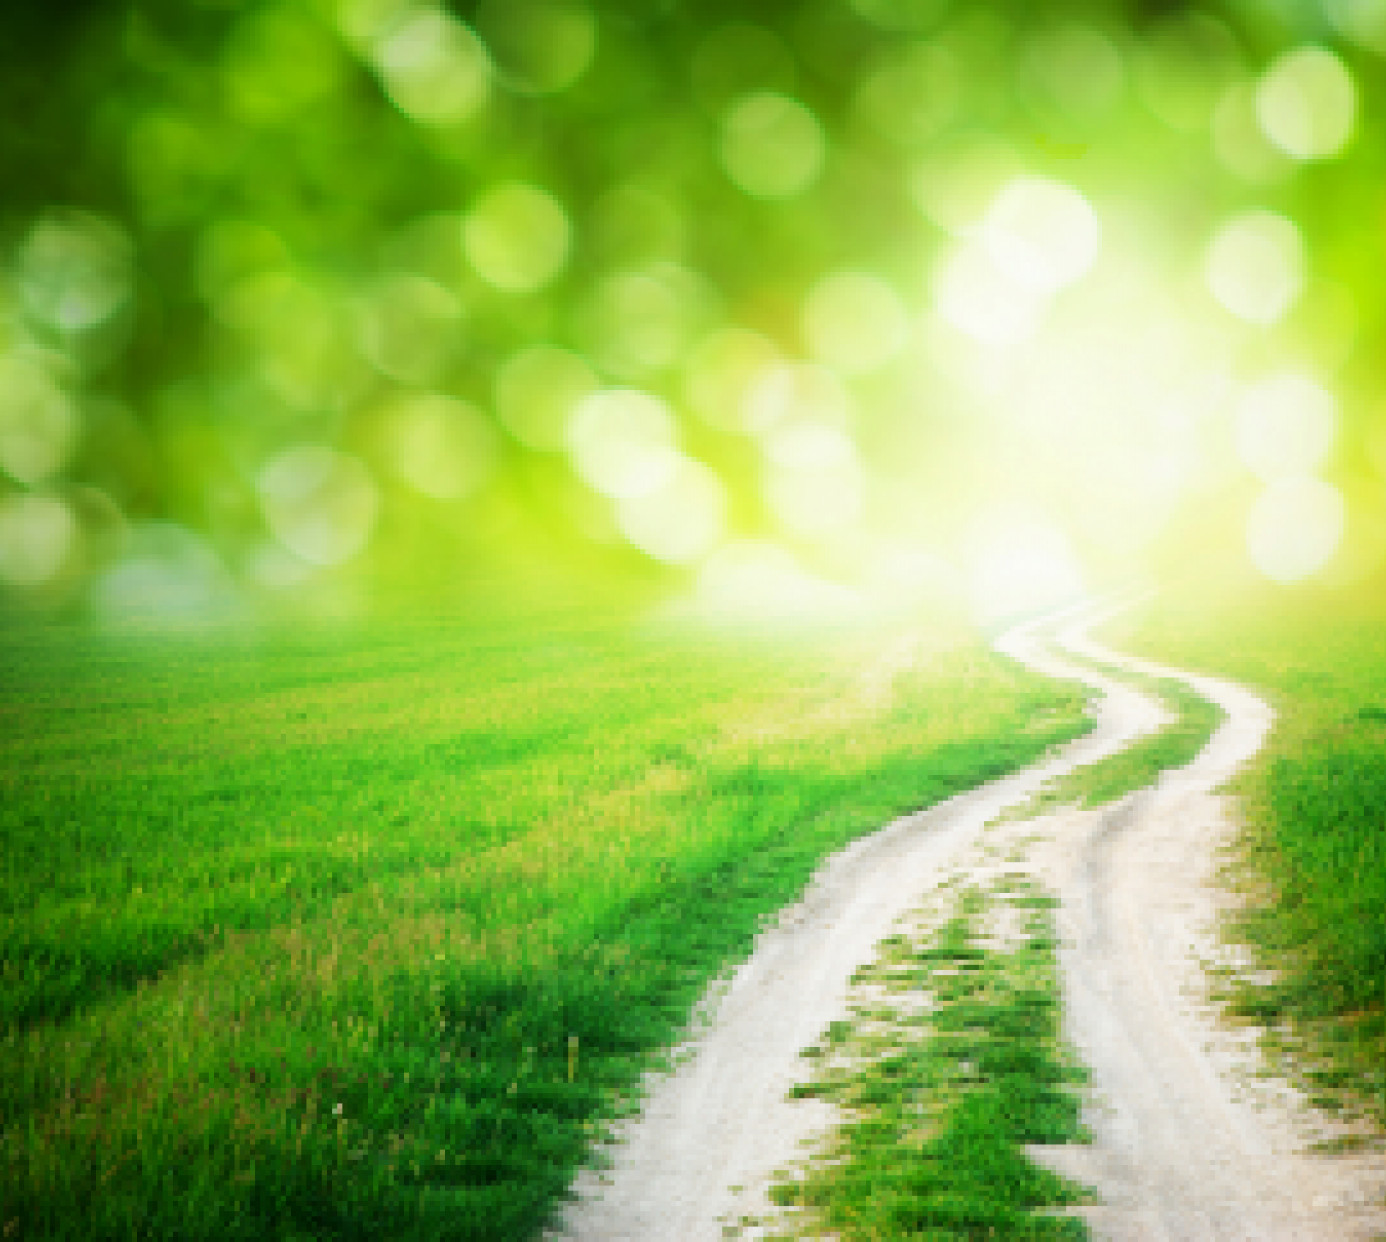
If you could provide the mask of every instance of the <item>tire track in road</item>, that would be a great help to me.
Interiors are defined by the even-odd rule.
[[[1226,802],[1213,792],[1257,751],[1272,721],[1268,706],[1240,687],[1108,652],[1087,633],[1122,607],[1087,605],[1014,628],[995,642],[997,650],[1046,675],[1078,681],[1093,691],[1094,729],[1037,764],[898,820],[826,859],[803,896],[758,937],[753,953],[703,1004],[704,1027],[678,1051],[675,1071],[647,1077],[642,1113],[619,1127],[609,1169],[581,1172],[557,1236],[579,1242],[713,1242],[729,1223],[774,1213],[765,1193],[775,1171],[793,1164],[837,1116],[821,1099],[789,1099],[790,1088],[805,1075],[800,1053],[831,1022],[847,1017],[850,978],[903,915],[976,850],[985,826],[1053,779],[1131,746],[1168,720],[1159,702],[1120,679],[1130,673],[1180,680],[1221,706],[1228,717],[1193,762],[1111,807],[1046,815],[1021,827],[1043,835],[1031,858],[1059,897],[1065,1000],[1070,1039],[1093,1072],[1092,1147],[1041,1149],[1035,1156],[1097,1189],[1104,1206],[1084,1211],[1098,1236],[1119,1239],[1303,1239],[1321,1242],[1370,1237],[1377,1218],[1368,1204],[1378,1170],[1368,1158],[1310,1158],[1282,1120],[1236,1099],[1235,1057],[1216,1050],[1219,1029],[1202,997],[1202,958],[1216,951],[1207,928],[1218,907],[1211,882],[1216,848],[1229,832]]]
[[[1232,900],[1215,882],[1220,850],[1235,831],[1229,799],[1216,791],[1260,750],[1274,717],[1267,703],[1238,685],[1109,651],[1091,639],[1085,625],[1060,628],[1055,642],[1069,653],[1121,672],[1180,681],[1222,709],[1226,718],[1194,760],[1110,807],[1058,815],[1048,837],[1046,878],[1059,897],[1067,1034],[1092,1075],[1095,1104],[1089,1111],[1092,1147],[1054,1149],[1046,1163],[1096,1188],[1104,1206],[1085,1212],[1098,1238],[1129,1240],[1255,1239],[1267,1242],[1338,1242],[1376,1237],[1386,1228],[1386,1160],[1375,1154],[1329,1156],[1308,1151],[1312,1139],[1333,1137],[1336,1127],[1283,1082],[1257,1080],[1254,1032],[1221,1025],[1209,997],[1204,963],[1229,956],[1216,934],[1216,921]]]

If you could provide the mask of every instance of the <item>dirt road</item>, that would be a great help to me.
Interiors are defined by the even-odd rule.
[[[1344,1131],[1281,1081],[1261,1076],[1254,1030],[1222,1024],[1208,999],[1205,964],[1240,965],[1214,932],[1219,912],[1231,900],[1215,881],[1219,848],[1233,833],[1230,802],[1215,791],[1260,748],[1273,720],[1266,703],[1240,686],[1107,651],[1071,625],[1055,636],[1066,651],[1120,670],[1181,681],[1223,709],[1227,718],[1192,762],[1111,807],[1052,816],[1032,861],[1059,898],[1067,1033],[1094,1076],[1088,1120],[1095,1142],[1055,1152],[1048,1162],[1097,1189],[1104,1206],[1086,1213],[1099,1239],[1217,1239],[1337,1242],[1386,1234],[1386,1160],[1380,1154],[1312,1155],[1311,1143],[1339,1138]]]
[[[1061,898],[1062,969],[1070,1036],[1094,1074],[1088,1121],[1096,1139],[1091,1147],[1050,1149],[1035,1155],[1097,1188],[1103,1207],[1085,1210],[1097,1236],[1124,1239],[1350,1239],[1386,1230],[1386,1215],[1368,1201],[1386,1195],[1386,1168],[1380,1156],[1312,1157],[1302,1153],[1307,1137],[1323,1132],[1293,1093],[1281,1087],[1248,1095],[1244,1080],[1252,1057],[1245,1038],[1219,1030],[1202,998],[1204,960],[1220,952],[1209,930],[1219,899],[1210,881],[1216,847],[1228,832],[1227,809],[1213,790],[1258,749],[1272,719],[1268,707],[1244,689],[1105,652],[1086,635],[1107,613],[1088,607],[1016,628],[999,639],[997,649],[1042,673],[1080,681],[1093,691],[1094,730],[1038,764],[895,822],[827,860],[802,898],[759,937],[753,954],[705,1003],[706,1028],[691,1038],[674,1073],[650,1079],[643,1113],[625,1126],[608,1171],[581,1173],[560,1236],[582,1242],[696,1242],[722,1238],[725,1224],[771,1212],[765,1192],[773,1172],[794,1162],[835,1119],[828,1104],[788,1099],[788,1090],[807,1075],[800,1054],[830,1022],[846,1016],[851,976],[902,916],[945,878],[986,869],[981,843],[989,824],[1052,778],[1128,746],[1165,720],[1159,703],[1120,680],[1122,670],[1179,678],[1221,705],[1229,718],[1193,763],[1108,809],[1065,812],[1010,827],[1007,836],[1034,840],[1031,865]]]

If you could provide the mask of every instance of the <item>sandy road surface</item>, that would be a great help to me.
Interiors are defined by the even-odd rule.
[[[1216,910],[1208,879],[1212,848],[1227,827],[1220,802],[1209,792],[1257,749],[1271,718],[1265,704],[1232,685],[1140,664],[1139,670],[1180,677],[1223,705],[1230,717],[1195,763],[1104,812],[1066,812],[1019,826],[1033,837],[1040,829],[1034,864],[1063,898],[1064,976],[1072,1039],[1094,1072],[1093,1148],[1050,1149],[1042,1157],[1096,1186],[1105,1206],[1087,1212],[1098,1236],[1139,1239],[1334,1239],[1372,1236],[1373,1213],[1366,1205],[1381,1158],[1327,1161],[1299,1156],[1282,1099],[1273,1118],[1234,1097],[1237,1048],[1206,1050],[1213,1023],[1196,1001],[1204,943],[1189,928]],[[820,1100],[788,1100],[789,1088],[808,1075],[799,1054],[831,1021],[847,1016],[850,977],[904,914],[946,876],[975,869],[986,825],[1055,776],[1116,752],[1164,722],[1160,705],[1112,675],[1066,657],[1062,651],[1136,671],[1139,663],[1100,650],[1085,633],[1107,614],[1087,608],[1016,628],[997,641],[998,649],[1043,673],[1080,681],[1094,690],[1095,729],[1036,765],[889,824],[826,861],[804,895],[758,938],[753,954],[705,1003],[709,1024],[689,1041],[678,1070],[649,1080],[644,1110],[622,1128],[608,1171],[581,1173],[559,1237],[585,1242],[697,1242],[722,1238],[723,1224],[772,1212],[764,1192],[772,1173],[801,1157],[804,1144],[832,1124],[833,1111]]]
[[[1213,792],[1258,751],[1273,720],[1270,708],[1253,694],[1231,683],[1112,653],[1073,629],[1055,636],[1068,651],[1120,669],[1182,681],[1223,709],[1227,717],[1195,760],[1111,807],[1054,815],[1032,860],[1061,899],[1060,923],[1067,1032],[1093,1074],[1093,1099],[1086,1118],[1095,1143],[1054,1151],[1048,1162],[1096,1188],[1104,1205],[1086,1213],[1099,1239],[1214,1239],[1343,1242],[1386,1235],[1386,1159],[1380,1154],[1314,1155],[1308,1145],[1343,1132],[1282,1082],[1259,1076],[1254,1031],[1221,1025],[1208,998],[1203,962],[1238,963],[1213,932],[1219,911],[1230,902],[1214,881],[1219,849],[1234,831],[1227,799]]]

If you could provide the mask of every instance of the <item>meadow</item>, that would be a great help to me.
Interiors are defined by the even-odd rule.
[[[791,645],[642,626],[586,610],[419,619],[357,631],[303,628],[139,638],[7,620],[0,638],[0,927],[0,1238],[519,1238],[536,1233],[609,1120],[634,1106],[637,1078],[674,1036],[709,980],[746,953],[761,922],[795,895],[826,853],[885,821],[1023,764],[1085,728],[1081,693],[1026,675],[956,629],[904,642],[901,633],[826,633]]]
[[[1267,979],[1233,985],[1233,1011],[1270,1027],[1272,1052],[1289,1052],[1323,1104],[1364,1112],[1386,1125],[1386,776],[1386,585],[1379,580],[1357,589],[1278,590],[1268,586],[1212,589],[1203,581],[1166,594],[1145,618],[1111,629],[1110,641],[1161,659],[1240,680],[1266,696],[1278,713],[1272,734],[1256,762],[1230,786],[1239,801],[1242,831],[1228,867],[1227,882],[1244,893],[1243,909],[1227,933],[1233,940],[1250,945]]]

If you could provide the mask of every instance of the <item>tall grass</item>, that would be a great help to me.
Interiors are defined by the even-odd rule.
[[[1025,675],[956,635],[910,662],[882,662],[881,639],[843,636],[789,649],[667,634],[656,637],[587,616],[425,621],[361,634],[217,636],[141,642],[8,624],[0,647],[0,1236],[31,1238],[521,1238],[539,1229],[607,1119],[628,1107],[642,1066],[675,1032],[710,977],[747,950],[761,919],[795,895],[823,855],[888,818],[1018,765],[1083,728],[1080,696]]]
[[[1240,797],[1244,827],[1237,851],[1235,872],[1249,899],[1230,933],[1254,946],[1274,981],[1264,986],[1243,985],[1235,1005],[1245,1014],[1271,1024],[1292,1024],[1313,1064],[1309,1075],[1323,1087],[1339,1089],[1386,1125],[1386,583],[1354,591],[1273,591],[1267,587],[1225,600],[1171,596],[1127,638],[1155,655],[1240,679],[1267,694],[1279,715],[1265,751],[1232,788]]]

